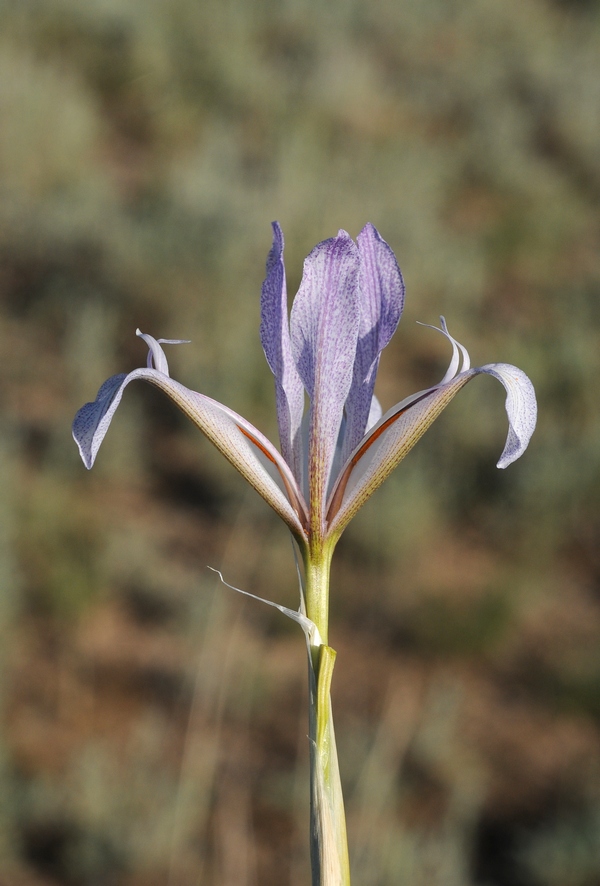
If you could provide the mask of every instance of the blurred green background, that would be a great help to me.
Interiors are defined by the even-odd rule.
[[[303,886],[309,882],[305,654],[302,635],[281,616],[220,586],[205,566],[220,567],[230,583],[290,606],[298,605],[295,571],[287,532],[258,497],[160,393],[143,384],[129,388],[92,473],[85,472],[69,434],[73,415],[109,375],[140,366],[146,350],[134,330],[193,342],[169,352],[173,376],[240,411],[269,435],[276,435],[273,384],[258,341],[259,296],[274,218],[284,227],[290,293],[298,288],[303,258],[320,239],[373,222],[398,255],[407,282],[407,305],[399,331],[384,355],[377,389],[384,408],[441,378],[450,354],[442,337],[416,325],[446,315],[451,331],[469,348],[474,363],[511,361],[529,373],[539,393],[540,421],[528,453],[504,473],[494,468],[507,432],[502,388],[485,377],[466,388],[355,520],[337,548],[333,578],[334,705],[348,812],[354,882],[359,886],[593,886],[600,881],[600,422],[598,403],[600,348],[600,4],[595,0],[201,0],[0,0],[0,707],[0,883],[4,886]]]

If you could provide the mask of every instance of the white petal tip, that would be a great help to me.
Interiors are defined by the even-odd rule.
[[[524,372],[516,367],[508,364],[497,363],[481,367],[475,371],[492,375],[503,384],[507,394],[505,406],[509,423],[509,432],[503,452],[497,464],[497,468],[504,469],[518,459],[526,449],[536,426],[537,414],[537,406],[534,388],[530,380]]]

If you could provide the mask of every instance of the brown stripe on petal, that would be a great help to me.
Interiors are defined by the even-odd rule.
[[[326,520],[328,525],[339,511],[351,472],[363,456],[382,434],[404,414],[414,406],[435,392],[429,391],[391,416],[370,434],[347,463],[345,469],[338,479],[334,493],[327,512]]]
[[[303,528],[307,529],[308,521],[308,515],[304,506],[304,503],[299,500],[295,492],[288,479],[281,470],[279,464],[266,447],[244,428],[238,424],[239,430],[252,444],[258,448],[261,452],[277,469],[278,473],[284,484],[288,497],[302,524]]]
[[[350,520],[370,496],[384,481],[411,449],[462,387],[477,374],[478,370],[469,370],[446,384],[424,393],[383,422],[363,443],[345,467],[339,481],[340,489],[335,488],[328,511],[328,537],[337,538]],[[375,462],[367,467],[354,488],[348,493],[348,485],[360,461],[377,440],[385,449],[381,457],[375,454]],[[415,406],[417,414],[396,439],[397,430],[394,425],[404,416],[409,416]],[[391,437],[388,445],[382,441],[386,431]]]

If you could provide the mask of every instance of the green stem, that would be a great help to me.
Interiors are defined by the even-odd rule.
[[[309,555],[305,560],[307,616],[317,625],[323,645],[311,647],[309,658],[309,723],[311,778],[311,850],[312,886],[350,886],[350,877],[345,817],[332,714],[330,690],[336,652],[327,645],[329,578],[331,551],[316,558]]]
[[[318,628],[323,644],[327,644],[328,638],[329,592],[329,585],[330,567],[333,550],[327,550],[316,552],[309,552],[306,556],[304,561],[306,577],[305,586],[307,615]]]

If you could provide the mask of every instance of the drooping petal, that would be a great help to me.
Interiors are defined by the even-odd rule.
[[[292,308],[290,323],[292,350],[298,371],[310,399],[308,474],[310,486],[311,528],[318,533],[323,531],[327,486],[346,399],[351,385],[359,324],[358,289],[359,260],[357,247],[346,232],[340,231],[337,237],[318,244],[305,261],[302,282]]]
[[[502,470],[520,457],[527,447],[536,426],[537,414],[537,405],[534,387],[527,375],[521,370],[509,364],[496,363],[486,365],[472,371],[478,374],[480,373],[492,375],[502,383],[507,393],[505,406],[509,422],[509,430],[505,446],[497,465]]]
[[[360,314],[359,335],[352,384],[346,404],[346,429],[344,445],[344,459],[352,452],[364,434],[367,424],[381,351],[389,342],[397,327],[403,310],[405,290],[404,281],[393,251],[380,235],[373,225],[367,224],[357,237],[360,265],[359,279],[360,293]]]
[[[497,466],[504,469],[525,451],[535,427],[537,412],[536,399],[532,383],[522,370],[507,364],[491,364],[462,372],[446,383],[413,395],[390,409],[365,437],[343,467],[328,504],[328,535],[337,536],[367,499],[389,475],[463,386],[478,374],[489,374],[501,381],[507,392],[506,407],[509,423],[509,431],[505,447]]]
[[[304,388],[296,367],[291,350],[289,327],[285,270],[283,257],[284,243],[282,231],[278,223],[273,222],[273,243],[266,262],[266,277],[262,286],[260,335],[266,358],[275,378],[277,414],[282,455],[290,466],[299,485],[302,486],[302,471],[303,461],[301,427],[304,405]]]
[[[85,404],[78,412],[73,423],[73,435],[85,465],[91,468],[126,387],[133,380],[142,379],[161,389],[200,429],[242,475],[285,521],[296,537],[303,541],[306,537],[303,522],[306,509],[294,478],[289,468],[273,445],[255,428],[243,418],[216,401],[187,388],[156,369],[142,368],[129,373],[113,376],[102,385],[94,402]],[[265,467],[265,463],[276,469],[277,482]]]

